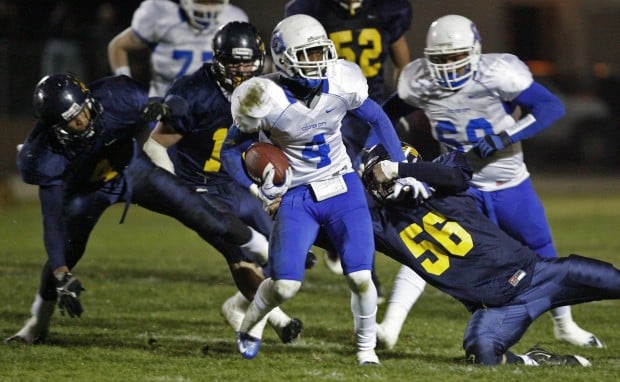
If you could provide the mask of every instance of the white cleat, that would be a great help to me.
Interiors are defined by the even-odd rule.
[[[365,365],[379,365],[380,363],[378,357],[375,352],[375,351],[371,349],[372,350],[368,350],[358,351],[357,354],[358,364],[362,366]]]
[[[593,334],[580,328],[574,321],[560,325],[554,323],[554,335],[557,340],[569,343],[577,346],[599,348],[604,348],[604,344]]]
[[[398,334],[388,329],[382,324],[377,324],[377,343],[383,348],[390,350],[394,348],[398,340]]]
[[[38,325],[37,318],[36,316],[31,316],[26,322],[23,328],[21,329],[14,335],[5,339],[4,342],[6,344],[15,343],[36,344],[44,340],[48,333],[48,325]]]
[[[343,270],[340,259],[337,253],[328,250],[324,250],[324,261],[327,268],[333,273],[339,275],[343,275]]]
[[[231,296],[233,297],[228,298],[221,307],[220,312],[222,316],[235,332],[239,332],[242,323],[245,315],[245,309],[244,309],[236,304],[236,296]]]

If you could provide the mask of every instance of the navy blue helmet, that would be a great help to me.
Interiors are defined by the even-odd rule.
[[[263,41],[257,30],[251,23],[235,21],[226,24],[219,28],[214,37],[213,42],[213,49],[214,53],[213,62],[213,71],[219,84],[225,89],[230,92],[247,79],[261,74],[263,70],[265,57],[265,50]]]
[[[373,174],[373,168],[384,160],[390,160],[390,156],[382,144],[377,144],[364,153],[363,161],[364,165],[362,177],[363,182],[366,188],[374,198],[380,202],[385,202],[394,191],[395,179],[385,183],[377,182]],[[402,149],[405,154],[408,163],[414,163],[422,160],[421,156],[415,148],[405,142],[401,142]]]
[[[33,95],[33,107],[35,117],[53,129],[60,143],[65,144],[89,140],[94,137],[95,123],[102,111],[101,105],[94,100],[85,84],[71,73],[50,75],[43,77],[36,86]],[[78,133],[72,132],[66,128],[68,122],[80,114],[87,106],[91,112],[89,126],[85,131]]]

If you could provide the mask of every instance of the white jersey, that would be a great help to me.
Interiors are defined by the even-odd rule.
[[[131,26],[135,34],[151,48],[151,76],[149,96],[163,96],[168,88],[175,79],[186,74],[190,74],[199,69],[204,62],[210,62],[213,56],[212,41],[218,27],[232,21],[248,21],[248,16],[243,10],[233,5],[225,5],[215,24],[206,29],[200,30],[190,25],[185,18],[179,5],[169,0],[144,0],[134,13]]]
[[[271,142],[282,149],[288,158],[293,174],[291,188],[315,181],[327,179],[337,175],[352,172],[352,165],[345,148],[340,131],[341,123],[347,111],[359,107],[368,97],[368,88],[366,80],[358,66],[351,62],[339,59],[328,71],[328,79],[323,92],[312,107],[307,107],[304,103],[288,97],[277,82],[278,74],[252,78],[244,82],[233,92],[231,109],[235,123],[240,130],[247,133],[261,131],[268,137]]]
[[[399,77],[398,92],[399,97],[409,104],[423,109],[431,124],[433,137],[440,142],[444,150],[468,152],[481,136],[492,134],[497,134],[510,129],[517,122],[504,107],[503,101],[511,101],[533,83],[533,77],[527,66],[515,56],[510,54],[483,54],[474,77],[460,90],[452,91],[441,89],[435,84],[427,67],[425,59],[417,59],[406,66]],[[485,159],[480,158],[472,152],[468,157],[475,171],[472,181],[472,185],[484,191],[489,191],[507,188],[519,184],[529,176],[523,157],[521,142],[517,142]]]

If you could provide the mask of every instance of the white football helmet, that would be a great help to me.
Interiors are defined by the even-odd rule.
[[[427,35],[424,52],[430,72],[438,86],[450,90],[456,90],[462,88],[473,75],[476,70],[481,54],[481,41],[479,33],[474,23],[466,17],[455,15],[446,15],[436,20],[430,25]]]
[[[338,59],[334,43],[329,39],[323,26],[317,20],[310,16],[302,14],[298,14],[287,17],[277,24],[272,34],[271,43],[271,51],[274,62],[279,71],[291,78],[299,77],[311,80],[323,79],[327,77],[326,69]],[[309,53],[318,49],[322,50],[322,59],[315,61],[310,60]]]
[[[218,15],[229,2],[229,0],[216,0],[212,1],[198,0],[180,0],[180,5],[187,15],[189,19],[189,23],[193,26],[200,29],[204,29],[216,23]]]

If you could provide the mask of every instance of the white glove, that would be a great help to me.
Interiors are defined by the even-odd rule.
[[[373,167],[373,174],[377,182],[382,183],[386,182],[398,177],[398,162],[393,162],[389,160],[383,160]]]
[[[266,166],[272,166],[266,168],[267,173],[266,174],[262,184],[260,187],[256,184],[252,184],[250,187],[250,192],[256,197],[263,202],[263,208],[272,216],[275,212],[272,207],[272,204],[277,202],[278,206],[282,196],[287,192],[292,180],[292,171],[290,167],[286,170],[285,180],[283,184],[279,186],[274,185],[273,180],[276,171],[270,163]],[[276,206],[275,210],[277,210]]]
[[[416,178],[410,177],[405,178],[401,178],[396,180],[393,188],[393,192],[386,198],[389,200],[400,200],[401,193],[411,191],[413,199],[419,199],[424,200],[429,198],[432,194],[434,190],[433,188],[429,187],[426,183],[418,181]]]

